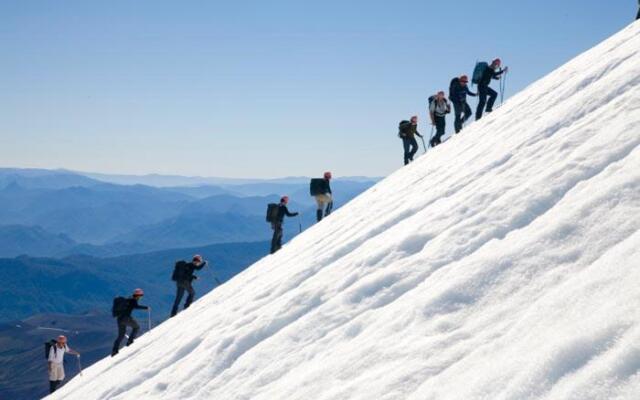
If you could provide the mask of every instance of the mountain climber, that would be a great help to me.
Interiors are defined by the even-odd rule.
[[[413,157],[418,150],[418,144],[414,136],[423,137],[417,130],[418,120],[418,116],[412,116],[410,121],[401,121],[399,128],[399,137],[403,140],[404,156],[404,165],[406,165],[413,161]]]
[[[446,99],[444,91],[440,91],[430,100],[429,113],[432,124],[436,129],[436,134],[430,141],[430,146],[433,147],[441,143],[441,138],[445,133],[446,120],[445,115],[451,112],[451,107],[449,103]]]
[[[49,350],[48,361],[49,387],[50,387],[49,392],[52,393],[57,389],[65,377],[64,364],[64,354],[67,353],[80,357],[81,354],[67,346],[67,338],[63,335],[59,335],[55,344],[51,345]]]
[[[311,180],[310,189],[310,193],[315,198],[317,205],[316,217],[318,222],[322,220],[324,216],[328,216],[331,212],[333,207],[332,193],[330,183],[332,176],[331,172],[324,172],[323,178],[313,179]]]
[[[640,0],[638,0],[639,5],[639,9],[636,17],[636,20],[639,20],[640,18]]]
[[[475,119],[480,120],[485,110],[485,103],[486,105],[486,112],[488,113],[492,112],[494,104],[497,98],[498,94],[497,92],[489,87],[492,79],[496,80],[500,79],[501,75],[508,71],[508,66],[500,70],[501,62],[500,58],[496,58],[490,65],[483,64],[484,70],[478,83],[479,102],[477,107]],[[487,96],[489,97],[487,102]]]
[[[273,254],[279,250],[282,246],[283,230],[284,216],[293,217],[298,215],[298,212],[290,212],[287,207],[289,200],[288,196],[283,196],[280,201],[278,205],[278,211],[277,215],[275,219],[272,223],[273,234],[270,253]]]
[[[131,316],[133,309],[151,310],[151,307],[147,306],[139,305],[138,302],[144,295],[144,291],[138,287],[134,291],[131,297],[125,299],[122,305],[116,313],[117,315],[118,336],[114,342],[114,343],[111,355],[114,356],[119,353],[119,347],[126,334],[127,325],[132,328],[126,344],[128,346],[132,344],[140,328],[139,323]]]
[[[176,283],[177,292],[171,313],[171,318],[177,314],[179,305],[186,290],[188,295],[183,309],[187,309],[191,304],[195,297],[195,290],[193,289],[192,282],[198,278],[194,274],[194,270],[200,270],[207,265],[207,261],[203,261],[202,255],[194,255],[191,262],[181,261],[176,262],[172,278]]]
[[[472,116],[472,111],[466,100],[466,96],[469,95],[474,97],[478,95],[469,90],[468,85],[469,80],[467,75],[462,75],[451,80],[449,91],[449,99],[452,103],[454,107],[455,119],[454,126],[456,134],[462,130],[463,124]]]

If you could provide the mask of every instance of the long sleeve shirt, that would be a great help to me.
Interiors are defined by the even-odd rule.
[[[131,317],[131,315],[134,309],[138,309],[147,310],[149,306],[139,305],[137,300],[132,297],[127,299],[127,307],[123,313],[121,317]]]
[[[204,268],[207,264],[207,261],[203,261],[199,266],[192,262],[187,263],[185,267],[185,275],[184,280],[191,282],[194,278],[194,275],[193,275],[196,270],[200,270]]]
[[[492,79],[498,80],[497,79],[505,72],[502,69],[498,71],[494,70],[491,66],[487,66],[482,76],[478,85],[479,86],[489,86],[490,83]]]
[[[450,101],[454,103],[460,104],[466,102],[466,96],[469,95],[473,97],[478,95],[469,90],[468,86],[461,84],[458,77],[451,82],[450,89]]]
[[[279,206],[277,221],[279,223],[283,223],[284,219],[285,216],[289,217],[293,217],[298,215],[298,213],[297,212],[293,212],[293,213],[289,211],[286,205],[281,203]]]
[[[59,348],[57,344],[55,344],[50,347],[48,361],[55,364],[62,364],[64,360],[64,354],[69,351],[69,348],[65,345]]]

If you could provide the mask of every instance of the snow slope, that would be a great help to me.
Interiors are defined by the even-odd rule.
[[[637,399],[640,392],[640,116],[640,24],[636,23],[527,88],[498,110],[412,164],[395,173],[286,246],[280,253],[262,260],[173,319],[154,329],[117,357],[100,361],[50,398],[56,399],[489,399]]]

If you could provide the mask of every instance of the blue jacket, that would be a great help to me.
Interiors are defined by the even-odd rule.
[[[466,96],[469,95],[474,97],[478,95],[470,91],[467,85],[461,85],[459,78],[455,78],[450,82],[449,98],[452,103],[457,104],[462,104],[466,103]]]

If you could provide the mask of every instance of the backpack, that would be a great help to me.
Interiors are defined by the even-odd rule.
[[[406,132],[411,125],[411,122],[407,120],[401,120],[399,124],[399,129],[398,136],[399,138],[403,138],[406,136]]]
[[[326,191],[326,184],[324,179],[320,178],[313,178],[310,182],[310,195],[313,196],[324,194]]]
[[[112,316],[115,317],[119,317],[123,315],[126,311],[128,306],[128,302],[127,299],[121,296],[120,296],[113,298],[112,312]]]
[[[472,84],[479,84],[481,81],[485,71],[489,66],[487,62],[477,62],[475,66],[474,71],[472,77]]]
[[[275,203],[269,203],[267,209],[266,218],[266,222],[273,223],[275,223],[277,220],[279,212],[279,204]]]
[[[428,98],[428,111],[430,114],[430,110],[432,103],[436,100],[437,96],[435,95],[433,95]],[[445,99],[446,106],[446,114],[447,114],[451,112],[450,105]]]
[[[45,359],[47,359],[48,361],[49,357],[50,350],[53,346],[54,350],[54,354],[57,354],[57,350],[56,346],[57,340],[56,342],[55,338],[44,343],[45,349]]]
[[[174,266],[174,268],[171,279],[174,281],[179,282],[185,280],[186,276],[186,268],[187,264],[185,261],[181,260],[182,261],[177,261]]]
[[[449,88],[449,98],[450,100],[455,102],[457,100],[455,96],[455,87],[459,85],[459,78],[457,77],[451,80]]]

